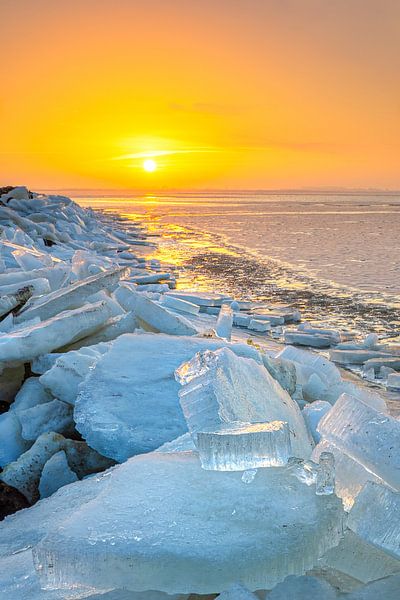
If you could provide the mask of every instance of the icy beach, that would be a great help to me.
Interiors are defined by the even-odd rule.
[[[391,313],[373,313],[375,301],[372,293],[362,325],[329,318],[329,302],[325,305],[327,319],[314,319],[283,290],[269,302],[232,292],[216,279],[215,290],[191,284],[200,266],[189,275],[173,257],[174,238],[157,239],[163,227],[137,215],[130,218],[82,207],[64,195],[36,194],[22,187],[0,189],[0,519],[0,599],[26,600],[169,600],[337,600],[398,600],[400,593],[400,349]],[[375,324],[367,329],[368,315],[382,320],[384,332]]]

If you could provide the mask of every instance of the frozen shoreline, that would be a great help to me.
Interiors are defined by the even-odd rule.
[[[353,600],[362,588],[370,599],[368,587],[380,578],[388,595],[400,569],[400,527],[392,541],[382,542],[370,519],[365,522],[358,496],[378,497],[376,519],[380,519],[380,500],[387,492],[394,507],[399,501],[398,461],[391,448],[398,446],[400,422],[386,413],[395,406],[396,392],[379,393],[384,381],[396,385],[400,348],[371,337],[362,340],[346,332],[319,329],[303,323],[295,307],[269,307],[216,293],[187,292],[176,288],[177,273],[147,256],[153,244],[142,224],[83,209],[65,197],[30,194],[25,188],[16,188],[0,195],[1,256],[0,289],[0,355],[3,413],[0,418],[0,493],[7,498],[3,515],[33,504],[0,524],[0,563],[7,574],[0,586],[15,599],[53,600],[90,597],[117,600],[156,600],[222,592],[239,580],[253,591],[285,586],[321,586],[327,598],[344,597]],[[263,479],[271,488],[274,517],[284,528],[272,546],[256,533],[257,518],[263,518],[262,530],[268,533],[272,515],[255,510],[265,493]],[[347,538],[375,565],[372,579],[356,561],[338,569],[339,555],[352,554]],[[366,377],[380,384],[373,389],[353,376],[344,374],[324,357],[329,353],[341,365],[366,365]],[[290,506],[292,489],[303,502],[313,519],[303,523],[305,511],[286,515],[278,498],[286,488]],[[168,518],[147,519],[165,497]],[[296,343],[323,349],[320,355],[286,344],[294,335]],[[255,598],[248,590],[232,590],[224,599]],[[333,491],[334,470],[323,460],[326,452],[336,463],[336,496]],[[263,556],[259,564],[247,549],[243,558],[243,541]],[[222,511],[205,535],[200,532],[210,516]],[[368,437],[368,424],[381,419],[373,438]],[[277,548],[283,543],[291,556],[287,564]],[[349,426],[357,431],[357,442],[343,433]],[[351,529],[344,529],[347,517],[339,497],[350,514]],[[306,555],[299,561],[299,543],[308,547]],[[180,485],[183,505],[173,497]],[[255,503],[249,515],[242,512],[247,503]],[[193,515],[184,511],[193,501]],[[313,578],[301,576],[313,568]],[[98,560],[106,567],[99,573]],[[253,427],[264,422],[262,431]],[[243,521],[235,521],[236,510]]]

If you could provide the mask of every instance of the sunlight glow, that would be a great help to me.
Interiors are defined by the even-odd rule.
[[[146,172],[153,172],[155,171],[157,167],[157,163],[152,159],[146,159],[143,163],[143,167]]]

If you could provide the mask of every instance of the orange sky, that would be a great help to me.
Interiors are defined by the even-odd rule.
[[[0,184],[25,184],[33,188],[111,188],[152,190],[174,188],[290,188],[330,186],[400,188],[400,0],[0,0],[1,43],[0,66]],[[151,174],[141,168],[146,153],[153,154],[159,168]]]

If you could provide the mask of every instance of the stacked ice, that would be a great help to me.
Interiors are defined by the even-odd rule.
[[[292,453],[298,457],[309,458],[313,445],[298,405],[269,373],[264,366],[251,359],[236,356],[229,348],[223,348],[214,352],[197,353],[194,358],[177,369],[176,376],[183,387],[179,393],[180,401],[189,429],[197,446],[203,466],[223,470],[235,470],[285,464]]]
[[[293,307],[265,310],[249,302],[236,302],[225,294],[176,290],[176,273],[148,256],[152,249],[140,225],[82,209],[66,197],[38,195],[19,187],[0,195],[0,425],[0,508],[4,514],[33,503],[0,523],[0,595],[18,600],[62,600],[84,598],[114,600],[183,600],[194,594],[220,594],[221,599],[342,597],[351,600],[372,600],[374,593],[391,600],[399,580],[399,421],[387,415],[385,402],[378,394],[344,381],[337,367],[322,356],[288,346],[276,356],[276,346],[263,334],[301,318]],[[305,339],[329,337],[338,351],[353,352],[349,346],[341,347],[342,333],[300,326],[298,332]],[[375,357],[374,370],[395,368],[393,357]],[[353,351],[382,352],[374,337]],[[265,346],[235,342],[250,332]],[[347,527],[341,497],[350,511]]]

